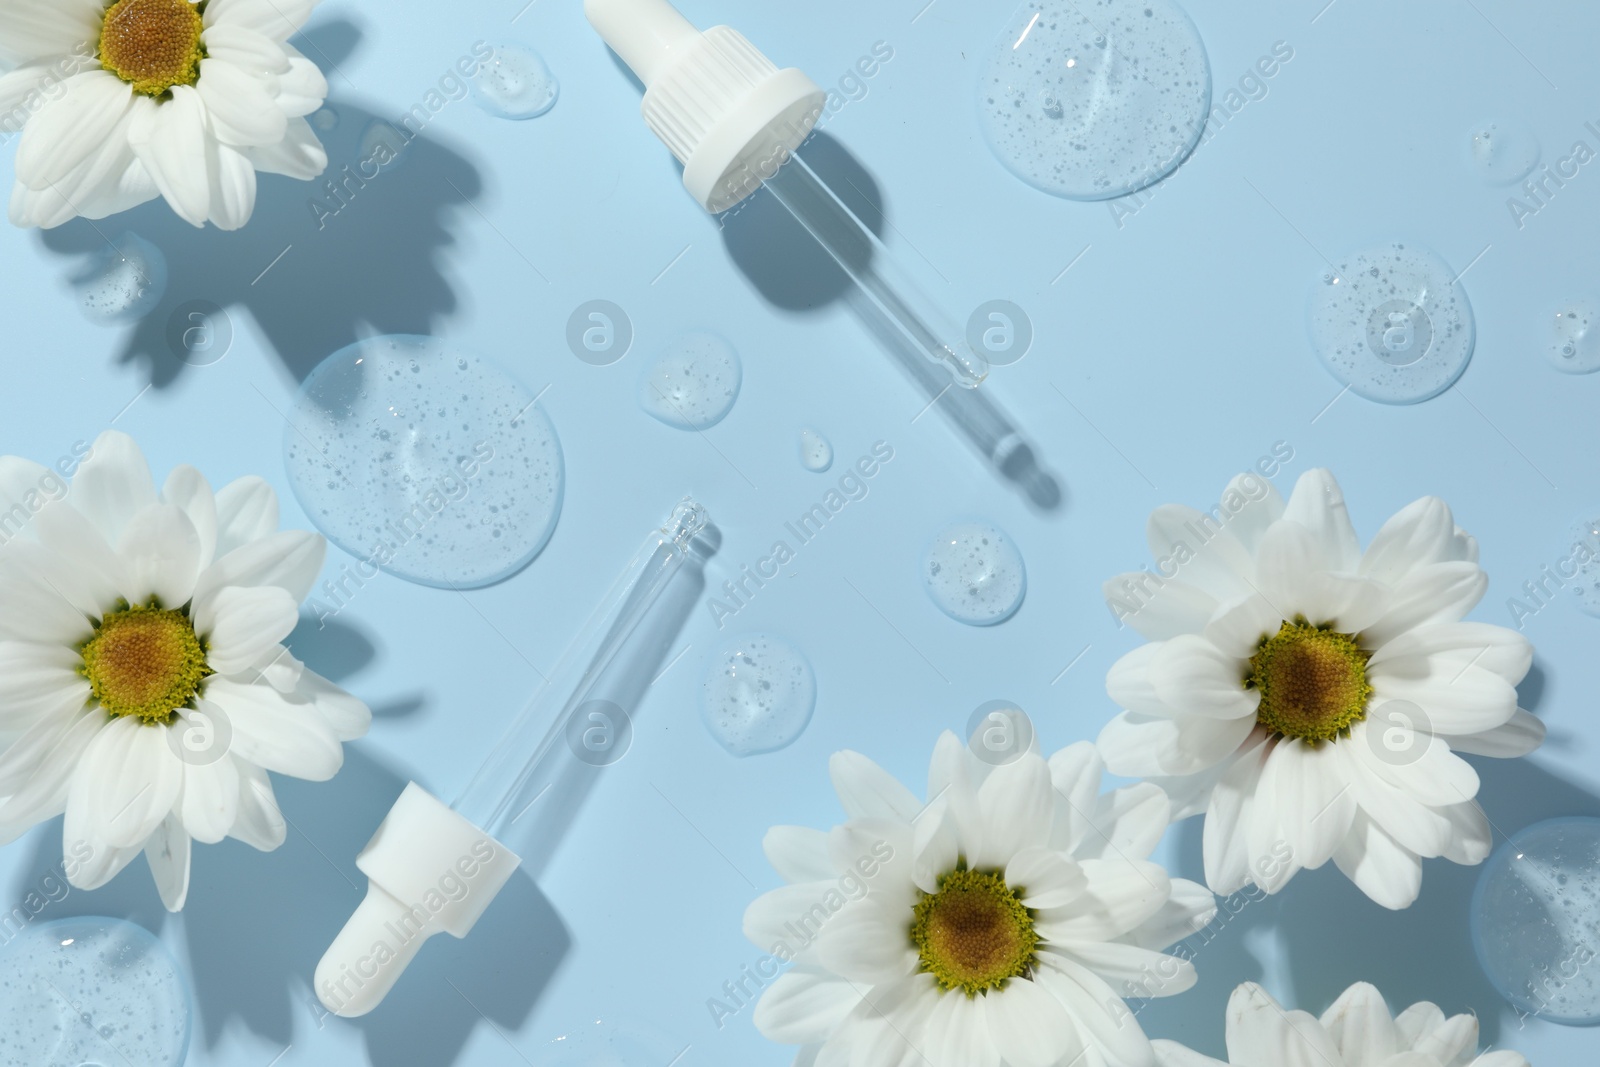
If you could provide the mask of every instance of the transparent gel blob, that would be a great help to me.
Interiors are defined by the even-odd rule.
[[[808,428],[801,431],[800,438],[800,452],[802,464],[806,470],[818,473],[825,472],[831,467],[834,456],[833,447],[828,439],[817,431]]]
[[[647,1026],[598,1019],[578,1027],[546,1044],[537,1056],[534,1067],[664,1067],[683,1055],[689,1042],[673,1040]]]
[[[1343,260],[1334,272],[1325,272],[1314,288],[1310,326],[1312,342],[1319,358],[1334,377],[1359,395],[1381,403],[1406,404],[1428,400],[1452,386],[1469,363],[1476,338],[1471,306],[1452,269],[1435,254],[1415,246],[1396,243],[1361,251]]]
[[[409,154],[406,150],[409,141],[398,127],[383,119],[373,119],[363,130],[358,143],[358,159],[362,165],[362,174],[369,177],[398,167],[408,160]]]
[[[748,634],[723,647],[711,660],[702,684],[702,721],[710,735],[733,755],[743,757],[780,750],[799,737],[810,721],[816,700],[816,679],[803,653],[783,640],[766,634]]]
[[[1522,125],[1495,121],[1486,121],[1473,127],[1468,143],[1468,162],[1486,183],[1497,185],[1510,185],[1520,181],[1533,171],[1541,157],[1541,147],[1536,137]]]
[[[923,563],[923,576],[927,589],[935,604],[952,619],[969,625],[986,626],[1003,622],[1016,612],[1024,598],[1026,582],[1024,560],[1012,540],[995,525],[976,522],[955,524],[941,532],[927,551]]]
[[[1589,517],[1572,524],[1561,547],[1560,559],[1572,561],[1567,566],[1575,567],[1577,572],[1568,586],[1569,593],[1584,613],[1600,619],[1600,509],[1596,509]]]
[[[497,117],[515,120],[531,119],[547,113],[554,105],[559,95],[559,83],[540,54],[528,46],[503,40],[491,46],[493,53],[470,81],[471,96],[480,108]]]
[[[1007,170],[1047,193],[1078,200],[1110,199],[1144,188],[1171,173],[1197,145],[1210,110],[1211,78],[1204,42],[1183,10],[1170,0],[1028,0],[1014,15],[992,47],[979,83],[979,119],[992,149]]]
[[[340,117],[336,109],[331,106],[325,106],[308,116],[308,122],[316,129],[321,132],[330,132],[337,128],[340,121]]]
[[[95,254],[87,265],[72,279],[83,313],[90,321],[103,325],[114,325],[138,320],[155,308],[165,294],[168,282],[168,264],[165,256],[158,247],[133,232],[124,232],[112,245]]]
[[[1549,330],[1546,347],[1547,356],[1554,366],[1565,373],[1582,374],[1600,370],[1600,315],[1597,311],[1597,303],[1589,299],[1579,299],[1562,304],[1547,320]]]
[[[294,494],[318,529],[359,561],[350,567],[355,589],[381,569],[412,582],[446,588],[479,588],[517,573],[539,553],[553,531],[562,503],[563,461],[555,429],[528,389],[489,359],[427,336],[383,336],[359,342],[329,356],[309,375],[291,411],[285,439],[286,464]],[[356,595],[346,580],[344,596]]]
[[[33,1067],[179,1067],[184,1061],[190,1041],[191,1011],[188,984],[168,950],[145,929],[120,919],[83,916],[24,927],[0,952],[0,1064]]]
[[[720,422],[731,409],[738,395],[742,379],[742,366],[736,350],[725,340],[713,333],[695,332],[682,336],[665,347],[646,368],[639,387],[639,401],[645,411],[664,424],[686,430],[703,430]]]
[[[1516,1008],[1560,1024],[1600,1023],[1600,818],[1560,818],[1538,823],[1516,834],[1491,857],[1479,877],[1472,904],[1471,929],[1477,956],[1492,985]]]

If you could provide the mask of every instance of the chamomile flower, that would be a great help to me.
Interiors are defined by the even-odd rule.
[[[777,826],[765,837],[765,852],[789,885],[757,899],[745,913],[744,932],[772,959],[793,965],[768,986],[753,1014],[757,1028],[774,1041],[800,1046],[796,1065],[900,1067],[929,1064],[935,1067],[1152,1067],[1154,1051],[1122,998],[1172,995],[1196,980],[1189,962],[1161,951],[1210,922],[1216,902],[1203,887],[1173,878],[1148,858],[1168,826],[1169,802],[1158,788],[1144,783],[1100,794],[1102,764],[1092,745],[1082,742],[1045,759],[1033,750],[993,768],[948,732],[937,743],[930,772],[928,805],[866,757],[848,751],[832,757],[831,777],[849,819],[831,831]]]
[[[1167,1040],[1153,1041],[1160,1067],[1277,1067],[1288,1064],[1305,1064],[1320,1067],[1529,1067],[1523,1055],[1505,1049],[1478,1054],[1479,1025],[1475,1016],[1464,1014],[1447,1018],[1436,1005],[1421,1001],[1392,1018],[1385,1000],[1376,988],[1363,982],[1350,987],[1320,1019],[1305,1012],[1285,1010],[1257,984],[1247,982],[1236,989],[1228,1004],[1226,1026],[1228,1060],[1224,1063]]]
[[[342,742],[363,736],[371,720],[367,706],[302,665],[283,645],[324,559],[325,543],[316,533],[278,530],[278,502],[273,490],[258,478],[245,477],[215,492],[193,467],[177,467],[157,491],[144,456],[129,437],[110,431],[99,437],[67,486],[57,472],[12,456],[0,457],[0,686],[0,842],[11,841],[37,823],[65,812],[64,839],[73,885],[90,890],[104,884],[143,851],[167,908],[181,910],[189,885],[191,839],[210,844],[230,835],[264,851],[282,845],[286,832],[267,771],[318,781],[332,777],[343,763]]]
[[[9,217],[17,226],[55,227],[76,217],[102,218],[161,196],[192,225],[236,229],[248,222],[255,204],[257,170],[310,180],[326,168],[326,153],[304,117],[320,108],[328,87],[319,69],[287,42],[302,26],[319,0],[8,0],[0,6],[0,65],[12,68],[0,81],[0,126],[21,131]]]
[[[1370,897],[1391,910],[1407,907],[1419,894],[1424,856],[1477,865],[1490,851],[1490,826],[1476,801],[1478,774],[1457,752],[1513,758],[1536,748],[1545,734],[1539,720],[1518,709],[1516,687],[1531,666],[1532,648],[1518,632],[1462,620],[1487,591],[1474,540],[1457,527],[1449,507],[1436,497],[1418,500],[1387,521],[1363,553],[1333,475],[1316,469],[1302,476],[1286,504],[1269,482],[1249,474],[1234,480],[1213,513],[1166,505],[1151,515],[1148,536],[1159,574],[1138,571],[1109,581],[1104,591],[1114,611],[1149,641],[1111,667],[1106,688],[1124,710],[1103,729],[1098,743],[1112,772],[1159,782],[1173,798],[1178,818],[1204,811],[1204,862],[1210,889],[1229,895],[1251,882],[1275,893],[1296,873],[1332,861]]]

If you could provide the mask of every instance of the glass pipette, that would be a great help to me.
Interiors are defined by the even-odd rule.
[[[348,1018],[364,1015],[381,1003],[427,938],[442,931],[463,938],[523,861],[500,840],[532,799],[529,786],[554,746],[562,742],[570,718],[589,704],[597,686],[692,554],[692,542],[708,527],[709,517],[701,506],[686,498],[662,527],[653,531],[541,687],[512,724],[450,808],[414,782],[409,783],[355,863],[369,877],[369,892],[318,964],[313,985],[320,1000],[331,1012]]]

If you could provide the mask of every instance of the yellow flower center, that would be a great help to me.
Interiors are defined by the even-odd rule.
[[[1263,637],[1256,653],[1251,657],[1244,687],[1259,690],[1258,724],[1277,734],[1314,743],[1334,740],[1364,718],[1372,689],[1365,669],[1372,653],[1360,648],[1355,636],[1311,625],[1304,619],[1283,623],[1277,635]]]
[[[213,673],[206,661],[205,651],[185,611],[163,610],[155,602],[112,611],[100,622],[94,635],[79,649],[84,663],[81,673],[89,680],[94,699],[113,716],[133,716],[150,725],[170,723],[176,709],[190,705],[204,678]]]
[[[158,98],[176,85],[193,85],[199,80],[199,64],[206,55],[200,39],[204,28],[198,5],[187,0],[117,0],[104,13],[98,57],[104,69],[131,85],[136,93]]]
[[[970,997],[1003,987],[1009,979],[1028,975],[1036,961],[1035,950],[1039,941],[1031,915],[999,873],[959,869],[939,878],[937,893],[924,894],[914,909],[911,938],[920,955],[920,971],[933,975],[942,991],[960,989]]]

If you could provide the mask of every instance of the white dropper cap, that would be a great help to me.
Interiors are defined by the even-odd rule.
[[[779,69],[736,30],[720,25],[701,33],[665,0],[585,0],[585,13],[596,30],[646,86],[641,112],[647,124],[684,165],[683,184],[701,205],[714,214],[725,211],[756,191],[806,138],[821,115],[827,94],[799,69]]]
[[[318,964],[313,983],[319,999],[333,1013],[347,1018],[365,1015],[382,1001],[427,939],[440,931],[464,938],[520,864],[520,857],[414,783],[409,783],[355,863],[369,878],[369,892]]]

